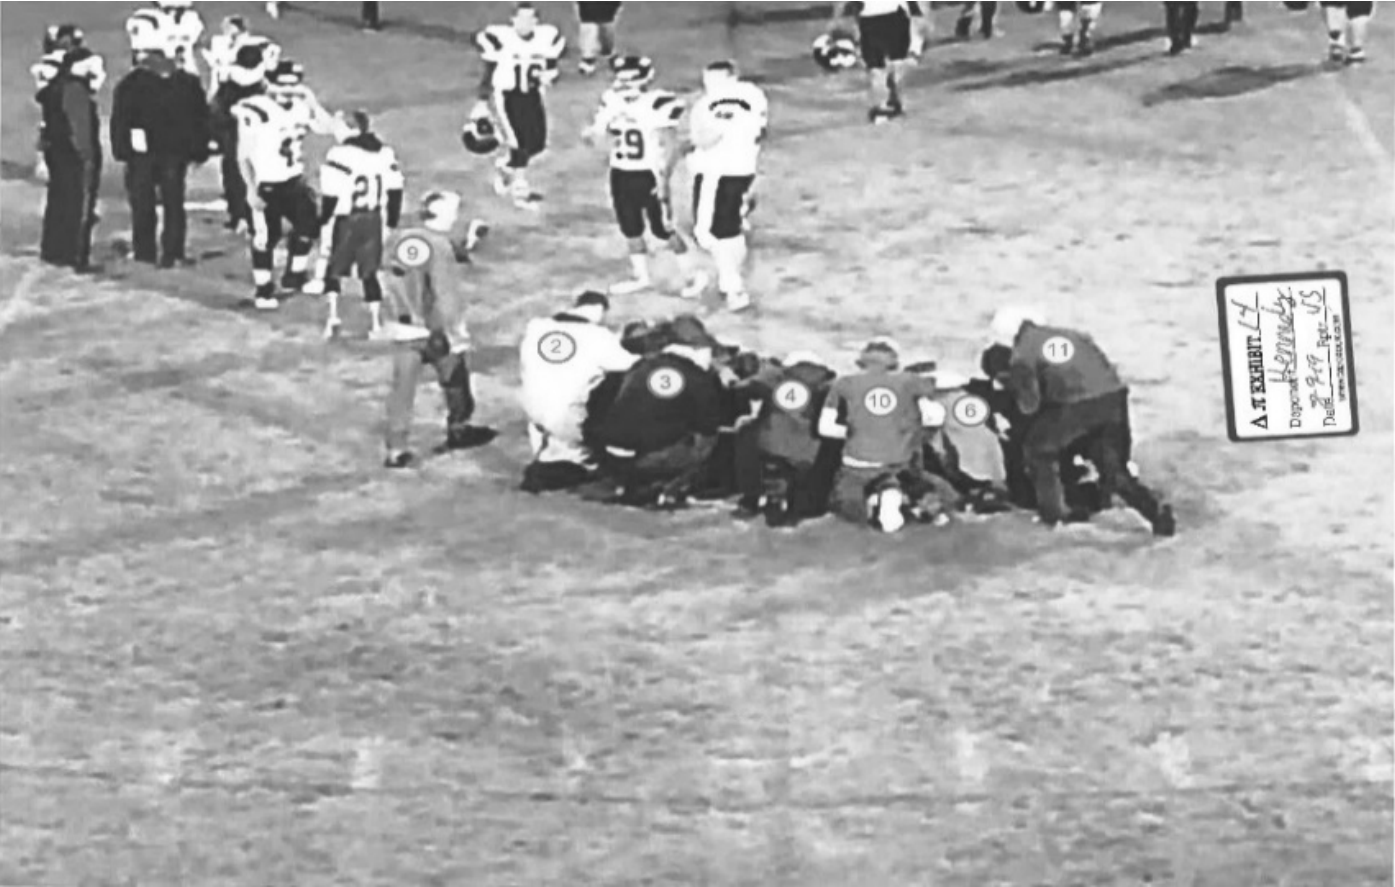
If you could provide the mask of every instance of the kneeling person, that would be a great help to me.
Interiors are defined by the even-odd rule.
[[[835,380],[819,419],[819,432],[823,437],[845,440],[841,467],[836,478],[831,505],[836,514],[848,520],[873,525],[885,532],[895,532],[904,525],[907,512],[920,519],[941,520],[958,502],[950,484],[925,474],[919,454],[924,440],[921,401],[936,395],[932,379],[899,371],[899,356],[895,344],[881,337],[868,343],[857,362],[861,372]]]
[[[737,518],[753,517],[763,511],[768,526],[792,526],[805,519],[824,514],[842,450],[841,440],[821,440],[817,431],[818,420],[836,373],[810,352],[794,352],[781,363],[764,370],[737,389],[753,396],[756,419],[736,432],[736,477],[741,494],[736,513]]]
[[[623,347],[618,336],[603,325],[610,303],[603,294],[587,291],[577,298],[573,307],[552,317],[530,320],[520,346],[521,400],[529,421],[528,431],[534,461],[525,469],[522,489],[534,493],[577,486],[589,479],[595,468],[595,459],[582,438],[590,396],[608,373],[624,373],[641,358]]]
[[[714,351],[718,344],[695,317],[681,316],[670,324],[671,344],[637,362],[626,375],[613,402],[597,424],[594,435],[606,451],[606,468],[622,484],[621,502],[638,505],[681,500],[712,454],[724,419],[724,390],[713,366]]]
[[[460,197],[452,192],[434,192],[423,198],[422,223],[402,230],[389,242],[389,282],[386,299],[393,322],[385,326],[388,338],[394,342],[393,373],[387,408],[387,468],[407,468],[416,461],[408,446],[418,380],[424,364],[435,368],[445,398],[447,410],[447,439],[438,452],[484,445],[497,435],[493,430],[470,426],[475,406],[466,354],[471,343],[465,316],[466,300],[450,234],[459,218]]]

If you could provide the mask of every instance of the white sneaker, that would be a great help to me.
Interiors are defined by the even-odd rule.
[[[279,20],[280,4],[276,2],[267,2],[265,5],[266,13],[274,20]]]
[[[710,284],[710,278],[707,273],[700,271],[695,273],[691,279],[685,285],[680,292],[681,298],[688,299],[700,299]]]
[[[725,301],[726,307],[733,312],[741,312],[750,308],[753,303],[748,293],[742,291],[725,295]]]
[[[327,320],[323,332],[323,337],[327,340],[336,338],[342,326],[342,320],[337,316],[330,316]]]
[[[620,296],[632,295],[648,289],[652,286],[652,281],[648,279],[633,278],[628,280],[623,281],[610,285],[609,290],[609,295]]]
[[[369,341],[378,342],[391,341],[392,338],[387,329],[383,327],[377,327],[370,330],[368,337]]]
[[[315,296],[320,296],[325,294],[325,282],[323,279],[315,278],[308,281],[301,290],[303,294]]]
[[[272,297],[258,297],[254,299],[254,306],[260,310],[275,310],[279,309],[280,305],[279,299]]]
[[[876,505],[873,522],[883,533],[895,533],[905,526],[905,519],[902,510],[904,503],[904,496],[900,489],[893,487],[881,492],[876,498]]]

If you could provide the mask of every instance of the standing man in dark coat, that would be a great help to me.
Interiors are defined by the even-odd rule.
[[[208,158],[210,139],[209,109],[201,82],[196,76],[179,68],[165,52],[154,50],[139,53],[136,67],[116,86],[111,123],[111,138],[114,158],[127,164],[125,181],[132,212],[134,259],[153,264],[157,261],[157,201],[163,212],[163,229],[160,234],[158,260],[164,269],[186,262],[186,236],[185,189],[189,163],[202,163]]]
[[[42,261],[82,271],[91,270],[90,253],[102,159],[99,112],[95,95],[105,77],[101,58],[82,46],[82,32],[73,25],[64,25],[50,30],[45,42],[46,58],[60,59],[55,73],[35,95],[42,112],[41,151],[49,171],[40,252]]]
[[[1034,485],[1039,518],[1048,525],[1089,520],[1088,513],[1067,508],[1060,472],[1061,456],[1080,441],[1088,441],[1090,458],[1099,474],[1102,501],[1107,505],[1115,492],[1150,523],[1156,536],[1173,536],[1176,522],[1171,508],[1139,481],[1130,468],[1131,430],[1128,409],[1128,390],[1117,371],[1090,336],[1071,329],[1047,326],[1030,310],[1007,308],[1000,310],[991,322],[995,340],[1013,347],[1007,386],[1021,414],[1031,419],[1022,443],[1028,473]]]

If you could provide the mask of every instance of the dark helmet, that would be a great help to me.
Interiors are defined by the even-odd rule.
[[[857,41],[845,32],[835,31],[820,35],[813,43],[812,52],[815,61],[822,69],[830,71],[852,68],[857,64],[858,58]]]
[[[494,153],[499,147],[501,143],[493,122],[487,117],[478,117],[468,121],[461,133],[461,141],[467,151],[473,154],[485,155]]]
[[[81,29],[75,25],[68,24],[47,27],[43,41],[43,52],[46,54],[54,52],[64,52],[84,47],[84,35]]]

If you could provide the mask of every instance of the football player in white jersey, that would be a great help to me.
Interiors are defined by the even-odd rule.
[[[539,23],[536,9],[529,3],[518,3],[510,25],[489,26],[475,38],[484,62],[484,73],[479,89],[479,100],[471,114],[471,121],[493,115],[508,154],[498,161],[496,187],[500,194],[510,196],[521,208],[536,209],[541,198],[529,185],[526,173],[530,161],[545,150],[547,138],[547,122],[543,93],[558,75],[558,64],[566,43],[555,25]]]
[[[868,118],[875,124],[884,123],[904,114],[901,90],[901,82],[914,57],[919,55],[930,27],[929,4],[918,0],[862,0],[839,4],[835,11],[839,19],[856,18],[861,54],[868,73],[872,103]],[[918,29],[914,24],[915,19],[922,23]]]
[[[688,287],[694,284],[693,260],[683,239],[673,229],[670,210],[670,179],[678,158],[676,131],[685,110],[683,102],[671,91],[650,89],[656,73],[651,59],[639,56],[623,56],[614,61],[615,83],[604,95],[591,126],[582,133],[588,144],[608,135],[610,143],[610,192],[617,223],[628,244],[633,277],[610,287],[611,295],[630,295],[652,286],[645,233],[646,229],[673,251]]]
[[[216,92],[218,86],[228,81],[232,75],[239,50],[245,46],[255,46],[261,50],[263,62],[269,70],[274,70],[279,62],[280,49],[266,37],[252,34],[244,17],[240,15],[229,15],[221,21],[221,32],[210,38],[209,47],[203,50],[204,57],[208,64],[212,77],[211,91]]]
[[[136,10],[127,20],[126,27],[133,53],[158,49],[166,52],[184,70],[199,76],[198,61],[195,49],[204,34],[205,26],[198,12],[194,10],[192,0],[158,0],[154,6]]]
[[[303,83],[303,68],[294,61],[282,60],[270,75],[267,90],[238,102],[232,109],[238,126],[237,147],[240,167],[246,184],[251,212],[252,260],[256,307],[269,310],[280,307],[273,281],[273,253],[282,233],[282,222],[289,222],[292,228],[287,269],[281,283],[286,290],[298,290],[307,283],[310,255],[319,227],[315,196],[305,180],[303,145],[308,131],[334,135],[340,129]]]
[[[325,337],[334,337],[342,324],[338,311],[340,280],[356,269],[370,314],[370,337],[379,336],[382,328],[381,307],[383,296],[378,274],[382,261],[385,228],[396,229],[400,220],[404,180],[395,152],[372,132],[368,114],[360,110],[346,115],[341,143],[331,148],[320,167],[321,227],[330,226],[330,237],[321,239],[321,257],[317,271],[317,282],[329,299]]]
[[[709,64],[703,73],[703,92],[691,114],[688,166],[694,175],[693,192],[694,236],[699,246],[711,255],[717,270],[718,288],[728,309],[741,312],[752,304],[743,279],[743,268],[747,254],[746,219],[751,204],[759,157],[768,122],[768,101],[762,89],[738,78],[733,62],[722,61]],[[682,294],[690,298],[699,298],[707,282],[701,277]]]

